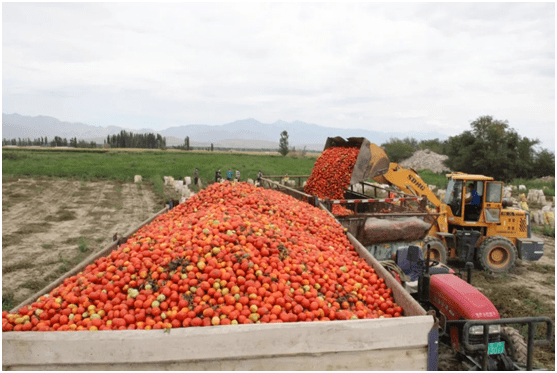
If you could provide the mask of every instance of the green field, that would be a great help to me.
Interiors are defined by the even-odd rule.
[[[237,169],[241,171],[241,180],[256,179],[259,170],[268,175],[309,175],[316,159],[316,153],[303,156],[299,153],[285,157],[272,154],[252,154],[229,152],[182,151],[131,149],[124,150],[60,149],[2,149],[2,177],[35,177],[42,176],[80,179],[85,180],[103,179],[133,181],[135,175],[141,175],[144,181],[153,181],[156,189],[161,188],[163,176],[171,176],[178,180],[186,176],[192,176],[195,168],[199,168],[199,175],[204,186],[214,181],[215,171],[220,168],[222,178],[226,177],[226,171],[229,167],[233,172]],[[547,196],[555,196],[555,181],[515,180],[510,184],[517,185],[524,184],[528,188],[543,189]],[[419,174],[427,184],[445,188],[446,180],[445,174],[438,174],[423,169]]]
[[[241,180],[256,179],[259,170],[268,175],[281,175],[287,173],[291,175],[309,175],[315,161],[315,155],[299,156],[286,156],[263,154],[253,154],[214,152],[197,152],[150,150],[131,150],[127,151],[115,150],[82,151],[70,149],[58,150],[26,149],[2,149],[2,177],[35,177],[42,176],[90,180],[101,179],[133,181],[135,175],[141,175],[144,181],[153,181],[156,185],[161,182],[163,176],[171,176],[178,180],[186,176],[192,176],[195,168],[199,168],[199,176],[204,186],[214,181],[216,170],[220,168],[222,177],[226,178],[226,171],[229,167],[234,172],[238,169],[241,173]]]

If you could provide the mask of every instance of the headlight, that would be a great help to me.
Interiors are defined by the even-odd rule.
[[[484,329],[483,325],[476,325],[469,328],[469,334],[474,335],[483,335]],[[500,333],[500,325],[490,325],[489,328],[489,333],[491,334]]]

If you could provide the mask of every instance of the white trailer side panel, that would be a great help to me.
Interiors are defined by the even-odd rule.
[[[258,324],[171,329],[169,333],[162,330],[138,330],[85,332],[45,332],[3,333],[3,369],[22,370],[78,370],[157,370],[166,369],[189,370],[318,370],[425,370],[427,366],[427,352],[428,334],[433,325],[433,318],[429,316],[415,316],[401,318],[277,324]]]

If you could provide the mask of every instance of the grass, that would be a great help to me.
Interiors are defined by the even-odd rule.
[[[88,250],[87,241],[85,237],[80,237],[78,240],[78,250],[82,253],[87,252]]]
[[[55,151],[44,149],[3,149],[3,177],[34,177],[43,176],[67,178],[73,178],[83,181],[102,179],[127,181],[133,181],[135,174],[142,174],[144,182],[149,180],[155,183],[155,190],[162,194],[163,176],[173,176],[177,181],[186,176],[192,176],[195,168],[199,167],[199,176],[204,186],[214,182],[214,176],[217,169],[221,169],[221,175],[225,175],[227,169],[240,170],[243,180],[255,179],[259,170],[266,174],[309,175],[315,161],[315,156],[286,156],[263,154],[251,154],[220,152],[198,152],[147,150],[139,151],[127,151],[109,150],[89,151],[71,150]],[[134,167],[129,166],[133,163]]]
[[[543,226],[534,225],[532,226],[532,230],[535,234],[539,234],[551,237],[555,237],[555,227],[551,227],[551,226],[546,224],[542,227]]]
[[[14,296],[12,292],[5,294],[2,295],[2,311],[8,311],[12,310],[15,306]]]
[[[441,174],[435,173],[431,171],[427,170],[422,170],[418,172],[419,176],[429,185],[433,185],[437,186],[438,189],[445,189],[445,188],[447,184],[447,178],[445,173]]]
[[[514,185],[518,187],[520,185],[524,185],[527,189],[524,191],[519,192],[527,195],[529,189],[540,189],[544,191],[545,196],[555,196],[555,182],[553,181],[530,180],[524,179],[516,179],[511,182],[505,185]],[[444,189],[447,183],[447,178],[445,173],[439,174],[433,172],[429,170],[422,170],[418,172],[418,173],[423,180],[429,185],[436,185],[439,189]]]
[[[520,191],[520,193],[524,193],[527,196],[530,189],[540,189],[544,191],[545,196],[555,196],[555,181],[527,180],[529,179],[516,179],[509,183],[509,185],[514,185],[518,187],[519,185],[523,185],[528,189],[524,191]]]

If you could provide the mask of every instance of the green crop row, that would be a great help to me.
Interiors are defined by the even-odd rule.
[[[85,180],[103,179],[133,181],[135,175],[141,175],[144,181],[150,180],[161,186],[162,176],[171,176],[178,180],[186,176],[192,176],[195,168],[199,168],[199,176],[204,186],[214,181],[217,169],[221,169],[221,177],[226,178],[226,171],[230,168],[233,172],[240,170],[241,180],[256,179],[259,169],[265,174],[283,175],[287,173],[291,175],[309,175],[315,161],[315,157],[298,157],[263,154],[253,154],[214,152],[159,151],[81,151],[65,150],[61,151],[14,149],[2,149],[2,177],[36,177],[43,176],[80,179]]]
[[[135,175],[141,175],[145,181],[149,180],[155,182],[155,188],[162,188],[162,176],[171,176],[178,180],[186,176],[192,176],[195,168],[199,168],[199,176],[203,185],[214,182],[216,169],[221,169],[221,177],[226,178],[226,171],[230,168],[233,172],[240,170],[241,180],[256,179],[259,170],[268,175],[309,175],[315,162],[315,155],[301,156],[284,156],[269,154],[251,154],[227,152],[196,152],[153,150],[80,150],[66,149],[62,150],[40,149],[2,149],[2,175],[20,177],[24,176],[31,177],[45,176],[54,177],[67,177],[86,180],[97,179],[106,179],[128,181],[133,181]],[[555,196],[555,181],[547,181],[515,179],[511,185],[525,185],[527,189],[543,189],[546,196]],[[427,185],[435,185],[439,188],[445,188],[447,181],[446,174],[438,174],[425,169],[418,172]]]

